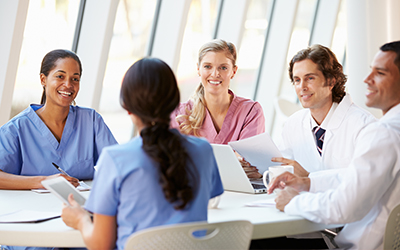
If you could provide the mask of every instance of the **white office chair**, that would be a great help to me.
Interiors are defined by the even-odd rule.
[[[392,210],[388,218],[388,220],[386,226],[384,238],[384,249],[400,249],[400,204],[399,204]]]
[[[186,223],[149,228],[138,232],[131,235],[126,242],[125,249],[141,249],[145,250],[156,249],[238,249],[248,249],[250,245],[253,229],[253,225],[248,221],[229,221],[231,222],[214,223],[200,222],[190,223]],[[202,236],[194,236],[196,235],[204,235]]]

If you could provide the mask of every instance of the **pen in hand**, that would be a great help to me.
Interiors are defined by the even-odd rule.
[[[62,169],[57,165],[54,163],[52,163],[58,171],[59,171],[63,174],[69,177],[72,177],[68,174]]]

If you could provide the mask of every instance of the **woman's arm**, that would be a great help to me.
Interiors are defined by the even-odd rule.
[[[79,180],[75,178],[67,176],[61,174],[57,174],[49,176],[23,176],[11,174],[4,172],[0,169],[0,189],[19,190],[35,189],[40,188],[44,188],[41,183],[41,181],[61,176],[67,179],[70,183],[74,185],[75,187],[79,185]]]
[[[66,225],[71,227],[80,231],[85,244],[88,249],[114,249],[117,237],[117,233],[116,216],[110,216],[98,214],[95,213],[93,216],[93,223],[89,213],[80,206],[73,198],[72,194],[69,194],[68,200],[71,205],[64,205],[62,212],[62,218]]]

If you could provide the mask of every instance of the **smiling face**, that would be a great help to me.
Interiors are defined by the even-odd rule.
[[[237,71],[237,67],[233,65],[232,61],[227,56],[225,51],[218,52],[214,52],[210,51],[205,54],[198,66],[198,73],[201,78],[201,81],[204,87],[205,93],[208,94],[215,95],[228,94],[228,89],[230,84],[230,80],[233,78]]]
[[[325,110],[327,114],[332,104],[332,92],[333,84],[328,83],[323,74],[318,68],[318,65],[309,59],[307,59],[300,61],[296,62],[293,67],[293,83],[298,97],[301,103],[304,108],[310,108],[311,113],[316,112],[325,112]]]
[[[367,98],[366,103],[367,106],[381,109],[384,115],[390,108],[400,103],[400,73],[398,68],[394,62],[397,54],[392,51],[383,52],[385,51],[379,51],[375,57],[372,63],[371,67],[371,71],[364,81],[368,85],[366,95]]]
[[[43,73],[40,76],[42,85],[45,87],[46,93],[46,105],[56,105],[64,107],[68,107],[72,103],[76,96],[79,90],[80,76],[80,67],[77,61],[71,58],[61,58],[56,61],[53,68],[46,77]]]

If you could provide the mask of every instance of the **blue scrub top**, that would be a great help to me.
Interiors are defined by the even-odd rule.
[[[127,238],[136,231],[154,226],[199,221],[207,221],[208,200],[223,193],[223,188],[213,151],[209,143],[204,139],[181,135],[183,144],[195,165],[188,164],[196,169],[198,186],[194,191],[194,198],[184,210],[175,210],[173,205],[165,197],[159,182],[159,166],[142,150],[142,137],[136,137],[126,144],[107,147],[100,157],[91,192],[85,206],[89,211],[99,214],[111,216],[117,216],[118,235],[117,244],[117,249],[123,249]],[[180,135],[177,131],[173,130],[176,134]]]
[[[49,129],[35,112],[43,105],[34,105],[32,104],[0,128],[0,169],[7,173],[26,176],[51,175],[61,173],[51,164],[54,162],[72,176],[79,179],[92,179],[94,174],[94,167],[103,148],[117,143],[111,132],[99,114],[94,109],[71,106],[69,112],[60,143],[56,139]]]

